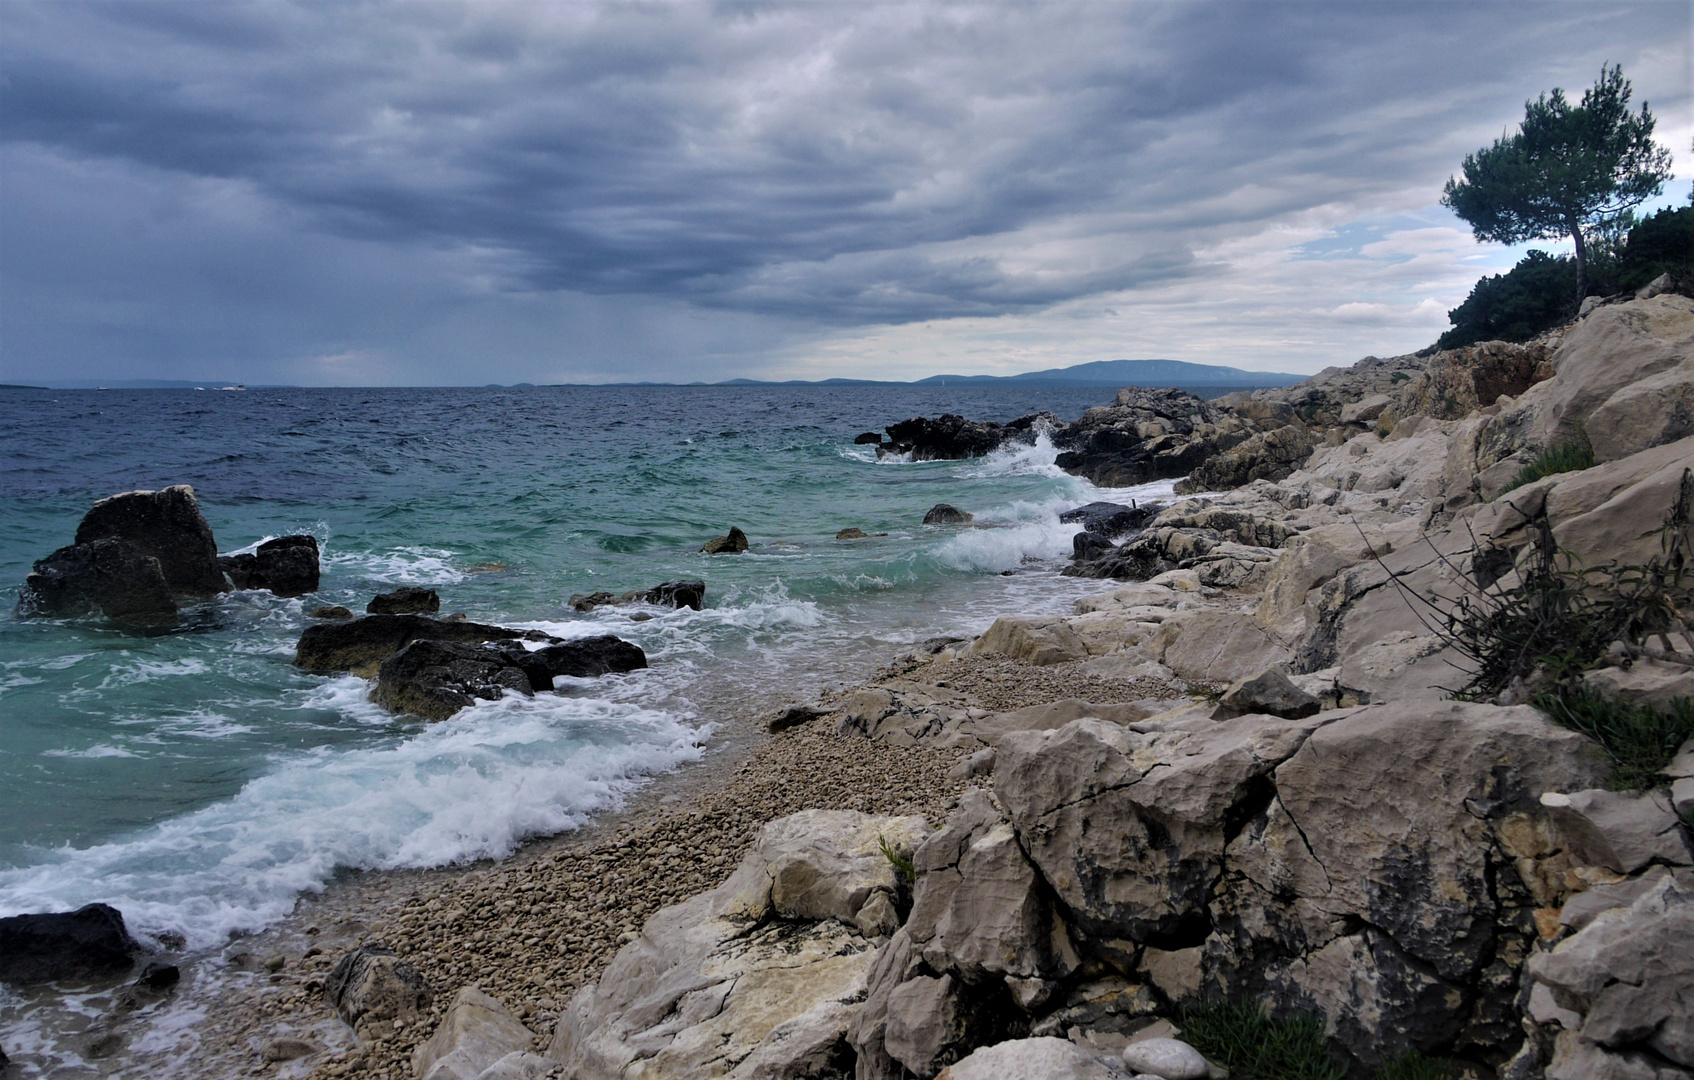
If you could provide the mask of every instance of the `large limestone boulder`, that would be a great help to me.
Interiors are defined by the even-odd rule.
[[[1668,874],[1627,907],[1604,911],[1578,933],[1528,961],[1537,996],[1543,988],[1551,993],[1539,1017],[1557,1029],[1554,1053],[1545,1075],[1551,1080],[1589,1080],[1613,1077],[1679,1077],[1694,1072],[1694,955],[1686,945],[1694,936],[1694,889]]]
[[[993,787],[1031,860],[1068,911],[1074,927],[1099,941],[1126,939],[1125,953],[1144,943],[1167,949],[1197,942],[1185,940],[1204,924],[1207,899],[1222,873],[1222,856],[1238,820],[1251,815],[1268,795],[1268,775],[1329,720],[1319,717],[1297,720],[1249,716],[1219,722],[1207,719],[1167,724],[1163,730],[1143,733],[1083,718],[1055,732],[1012,734],[1001,741]]]
[[[1118,1080],[1127,1080],[1130,1074],[1121,1063],[1113,1062],[1108,1056],[1088,1051],[1067,1040],[1049,1037],[1013,1040],[976,1050],[967,1057],[942,1070],[938,1080]]]
[[[742,1080],[774,1080],[839,1074],[852,1061],[845,1037],[864,1003],[867,976],[879,953],[874,941],[840,916],[856,917],[883,896],[890,879],[871,866],[864,845],[882,836],[893,846],[914,841],[922,832],[914,820],[830,812],[812,812],[768,824],[755,848],[726,884],[654,914],[636,940],[622,948],[597,982],[577,992],[560,1019],[547,1055],[578,1080],[732,1077]],[[840,883],[824,879],[836,869],[844,876]],[[848,914],[859,896],[870,898]]]
[[[533,1049],[534,1037],[501,1003],[474,986],[460,988],[431,1038],[412,1052],[412,1071],[417,1080],[477,1080],[510,1055],[526,1055]]]
[[[908,859],[932,832],[924,818],[876,816],[850,810],[813,810],[799,812],[766,825],[753,849],[722,888],[725,894],[718,908],[723,915],[757,921],[770,917],[816,921],[830,918],[857,927],[866,937],[887,936],[898,927],[897,919],[891,923],[902,884],[887,852]]]
[[[211,595],[231,590],[219,566],[215,537],[199,507],[192,487],[177,485],[156,491],[132,491],[100,500],[89,510],[78,527],[74,542],[80,545],[107,538],[125,540],[156,560],[173,592],[194,595]]]
[[[1522,883],[1537,879],[1536,860],[1554,854],[1540,797],[1545,792],[1586,788],[1606,771],[1598,747],[1533,710],[1440,701],[1360,708],[1318,728],[1274,772],[1275,797],[1228,843],[1226,883],[1212,906],[1215,929],[1206,942],[1208,975],[1249,992],[1259,986],[1276,1001],[1301,1003],[1326,1015],[1341,1042],[1370,1063],[1395,1054],[1451,1045],[1455,1039],[1514,1039],[1509,1013],[1516,986],[1515,970],[1535,937],[1531,909],[1557,900]]]
[[[1288,662],[1292,656],[1287,644],[1252,616],[1235,611],[1215,610],[1197,610],[1177,613],[1161,623],[1158,629],[1158,658],[1182,679],[1226,685],[1250,676],[1268,667]]]

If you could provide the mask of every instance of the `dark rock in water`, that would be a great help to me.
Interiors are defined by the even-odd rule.
[[[636,645],[612,635],[601,635],[572,640],[524,653],[522,658],[528,663],[541,665],[547,676],[546,685],[537,685],[536,689],[551,689],[551,678],[562,676],[588,678],[646,668],[648,664],[645,653]]]
[[[1123,487],[1186,475],[1208,459],[1246,440],[1257,430],[1252,421],[1177,388],[1157,390],[1131,386],[1119,390],[1113,405],[1089,409],[1081,418],[1054,434],[1054,443],[1066,449],[1055,459],[1060,468],[1104,486]]]
[[[701,551],[708,554],[729,553],[739,553],[747,551],[749,547],[749,543],[745,533],[737,527],[732,527],[727,536],[716,537],[706,542]]]
[[[340,605],[329,605],[317,607],[306,613],[307,617],[317,619],[327,620],[344,621],[354,618],[354,613],[349,609]]]
[[[374,674],[379,664],[415,640],[474,642],[509,640],[555,641],[560,640],[536,631],[526,631],[475,622],[438,620],[418,615],[369,615],[351,621],[315,624],[305,628],[299,640],[294,663],[301,668],[321,672],[347,671],[367,677]]]
[[[646,654],[636,645],[608,634],[570,641],[531,651],[514,642],[490,645],[419,638],[380,663],[371,700],[390,711],[415,714],[430,720],[444,720],[478,700],[498,700],[507,689],[526,695],[552,689],[557,676],[588,678],[646,668]]]
[[[1177,567],[1177,563],[1168,557],[1155,538],[1145,534],[1109,550],[1094,558],[1074,562],[1060,572],[1066,576],[1093,578],[1108,578],[1133,581],[1144,581]]]
[[[1283,479],[1303,465],[1321,440],[1321,435],[1302,424],[1290,424],[1273,430],[1256,434],[1225,452],[1210,458],[1196,467],[1187,478],[1175,485],[1175,492],[1180,495],[1212,490],[1229,490],[1261,479],[1275,481]]]
[[[1073,560],[1082,561],[1099,558],[1112,552],[1114,547],[1110,540],[1094,533],[1085,531],[1077,534],[1073,538]]]
[[[698,580],[680,580],[662,583],[648,590],[631,590],[620,594],[604,591],[587,594],[573,594],[568,601],[572,608],[581,612],[589,612],[598,607],[628,603],[644,603],[697,610],[701,610],[706,589],[705,582]]]
[[[867,533],[862,529],[855,527],[850,527],[838,531],[835,538],[839,540],[843,540],[867,538]]]
[[[4,1051],[3,1047],[0,1047],[0,1074],[3,1074],[10,1064],[10,1060]]]
[[[812,707],[795,705],[788,707],[769,721],[768,730],[772,733],[779,733],[812,721],[826,715],[823,711]]]
[[[391,949],[379,942],[370,942],[345,954],[330,973],[324,988],[325,997],[343,1019],[357,1029],[361,1024],[413,1018],[433,1002],[433,991],[413,966],[395,956]]]
[[[180,979],[180,970],[176,964],[155,961],[146,964],[136,981],[136,985],[149,990],[163,991],[177,984]]]
[[[926,514],[923,520],[923,524],[959,524],[971,522],[975,516],[948,504],[940,503],[931,508]]]
[[[21,985],[68,981],[128,971],[143,948],[128,933],[120,911],[104,903],[92,903],[70,913],[28,914],[0,918],[0,982]]]
[[[525,695],[533,695],[532,679],[507,652],[487,646],[426,639],[413,641],[381,663],[371,697],[376,704],[393,712],[414,714],[429,720],[444,720],[478,700],[498,700],[508,688]]]
[[[854,440],[854,445],[880,445],[882,441],[882,435],[877,432],[865,432],[858,435]]]
[[[934,419],[916,417],[887,427],[890,441],[879,446],[879,453],[909,453],[913,460],[953,460],[986,455],[1008,442],[1033,443],[1037,428],[1055,425],[1056,419],[1051,413],[1037,413],[1018,418],[1004,425],[991,422],[969,421],[956,414],[945,414]]]
[[[1136,530],[1143,528],[1164,508],[1160,504],[1150,504],[1146,507],[1132,506],[1109,502],[1094,502],[1061,513],[1059,519],[1061,523],[1082,523],[1086,532],[1110,539],[1116,539]]]
[[[115,495],[97,502],[82,519],[74,539],[78,545],[109,538],[129,541],[144,554],[157,559],[166,581],[174,592],[195,595],[208,595],[230,591],[218,562],[216,542],[209,524],[201,513],[192,487],[177,485],[157,491],[136,491]]]
[[[372,614],[415,614],[440,612],[440,599],[435,590],[418,587],[401,587],[393,591],[375,596],[367,605],[366,612]]]
[[[285,597],[303,595],[317,590],[320,578],[319,549],[315,538],[309,535],[290,535],[269,540],[259,545],[254,553],[219,557],[219,565],[238,589],[264,589]]]
[[[158,560],[126,540],[106,538],[61,548],[36,563],[21,589],[17,611],[20,616],[77,617],[99,614],[118,621],[148,625],[172,624],[179,610]]]

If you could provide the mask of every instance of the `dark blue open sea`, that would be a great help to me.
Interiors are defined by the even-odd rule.
[[[312,532],[325,552],[322,593],[299,600],[242,591],[205,603],[173,633],[141,637],[98,624],[15,619],[9,597],[0,616],[0,915],[112,902],[140,933],[176,930],[199,948],[275,920],[341,870],[422,867],[506,854],[525,838],[573,828],[648,777],[699,758],[722,722],[866,675],[900,646],[937,634],[980,631],[1000,612],[1065,609],[1086,584],[1056,574],[1076,527],[1059,524],[1058,511],[1104,494],[1055,468],[1049,443],[966,462],[879,461],[852,437],[909,416],[952,412],[999,421],[1045,408],[1068,420],[1111,397],[1104,389],[718,387],[582,388],[0,392],[0,579],[15,591],[35,560],[69,541],[91,502],[119,491],[191,483],[225,553],[286,533]],[[360,610],[372,594],[404,583],[438,588],[446,611],[565,636],[616,632],[646,649],[651,670],[477,706],[437,725],[389,716],[367,702],[364,680],[307,675],[290,664],[306,608],[334,602]],[[629,610],[570,611],[570,593],[645,587],[682,576],[708,582],[707,608],[634,621]],[[736,524],[754,545],[744,556],[703,556],[696,549]],[[923,512],[944,500],[976,513],[973,527],[923,527]],[[853,542],[833,539],[847,525],[886,535]]]

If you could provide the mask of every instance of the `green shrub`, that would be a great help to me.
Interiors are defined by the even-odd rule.
[[[895,871],[898,878],[905,884],[909,884],[915,881],[916,872],[914,860],[895,851],[889,844],[884,836],[879,835],[879,846],[882,853]]]
[[[1597,462],[1594,452],[1585,432],[1579,432],[1577,437],[1549,448],[1528,464],[1518,473],[1502,492],[1510,491],[1551,475],[1584,470],[1595,466]]]
[[[1694,736],[1694,699],[1676,699],[1666,711],[1648,706],[1634,706],[1610,699],[1581,686],[1571,686],[1537,697],[1536,704],[1564,726],[1591,737],[1602,746],[1613,763],[1612,787],[1622,790],[1637,790],[1657,786],[1665,781],[1662,772],[1683,742]]]
[[[1450,349],[1488,340],[1525,341],[1574,317],[1577,268],[1571,258],[1550,256],[1545,251],[1533,250],[1507,274],[1481,278],[1463,303],[1448,313],[1453,326],[1437,340],[1437,348]]]
[[[1213,1060],[1230,1068],[1232,1080],[1342,1080],[1348,1070],[1331,1055],[1324,1033],[1324,1020],[1313,1014],[1301,1014],[1286,1020],[1269,1020],[1252,1001],[1237,1001],[1186,1010],[1181,1019],[1182,1039]]]
[[[1687,278],[1694,270],[1694,205],[1672,209],[1667,208],[1641,221],[1630,231],[1618,257],[1616,286],[1619,290],[1634,291],[1664,273]]]
[[[1454,1080],[1458,1075],[1458,1069],[1448,1060],[1426,1057],[1417,1051],[1388,1061],[1376,1074],[1376,1080]]]

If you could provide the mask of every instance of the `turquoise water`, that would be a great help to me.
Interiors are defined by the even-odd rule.
[[[203,948],[276,919],[341,869],[421,867],[504,854],[525,838],[571,828],[610,806],[644,778],[700,758],[719,724],[866,675],[903,643],[982,629],[999,612],[1061,610],[1090,585],[1056,575],[1076,527],[1058,523],[1059,510],[1109,494],[1056,470],[1047,443],[968,462],[879,461],[852,436],[913,415],[949,412],[1001,420],[1045,408],[1068,420],[1110,396],[1101,390],[895,388],[652,388],[15,392],[0,396],[0,580],[20,583],[33,560],[68,542],[91,501],[116,491],[191,483],[225,553],[292,531],[314,533],[325,552],[322,592],[299,600],[236,592],[196,607],[175,633],[141,637],[95,624],[0,618],[0,914],[112,902],[142,931],[176,930]],[[647,650],[652,668],[631,676],[578,681],[556,693],[478,705],[439,725],[389,716],[366,702],[364,680],[306,675],[289,662],[308,607],[331,602],[361,609],[371,594],[405,583],[438,588],[445,611],[566,636],[615,632]],[[705,611],[569,610],[570,593],[645,587],[682,576],[708,582]],[[703,556],[697,547],[734,524],[747,531],[754,548],[743,556]],[[923,512],[943,500],[977,513],[974,527],[923,527]],[[845,526],[888,535],[838,542]]]

